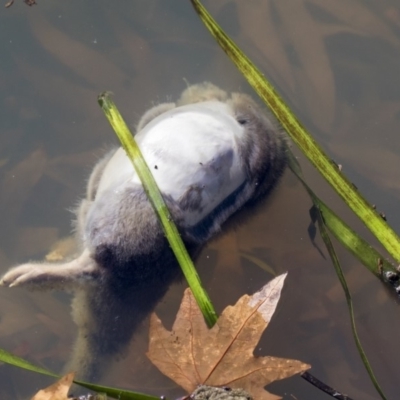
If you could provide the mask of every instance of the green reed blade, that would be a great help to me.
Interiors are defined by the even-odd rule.
[[[337,275],[344,291],[349,312],[353,336],[359,353],[363,363],[375,388],[383,400],[387,400],[377,380],[363,348],[357,332],[354,314],[354,308],[350,292],[333,245],[328,234],[322,215],[317,206],[317,219],[321,236],[324,242],[334,266]]]
[[[373,273],[381,279],[382,273],[381,269],[396,271],[395,267],[389,262],[375,249],[351,228],[318,197],[307,184],[303,178],[301,169],[289,148],[288,150],[288,163],[291,170],[300,181],[310,196],[315,206],[320,212],[323,218],[324,223],[329,230],[341,244],[345,246],[355,257]]]
[[[104,393],[113,398],[124,400],[159,400],[159,397],[154,396],[141,393],[124,390],[117,389],[109,387],[97,385],[82,381],[74,380],[74,384],[75,383],[94,391],[98,393]],[[0,361],[17,367],[32,371],[38,373],[56,378],[61,378],[61,375],[56,374],[44,368],[35,365],[0,348]]]
[[[199,0],[191,0],[196,11],[207,28],[221,47],[241,72],[260,97],[268,106],[293,140],[322,175],[370,230],[393,257],[396,261],[400,261],[400,239],[397,235],[361,195],[328,157],[322,149],[309,134],[275,90],[273,86],[229,37],[224,32],[204,7]]]
[[[180,265],[184,275],[203,314],[205,319],[210,327],[214,325],[217,320],[217,316],[210,299],[202,285],[196,270],[176,227],[154,179],[133,136],[108,93],[104,93],[99,96],[98,101],[109,122],[116,133],[125,151],[132,162],[147,195],[156,212],[171,247]]]

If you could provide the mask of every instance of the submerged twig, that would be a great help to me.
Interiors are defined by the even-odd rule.
[[[29,6],[35,5],[37,4],[35,0],[24,0],[24,3]],[[5,8],[8,8],[13,5],[15,0],[11,0],[5,4]]]
[[[304,372],[300,374],[300,376],[307,381],[322,391],[339,400],[352,400],[349,396],[338,391],[329,386],[318,379],[307,371]]]

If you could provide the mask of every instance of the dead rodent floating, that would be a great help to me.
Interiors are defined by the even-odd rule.
[[[165,294],[170,285],[181,277],[180,268],[168,244],[156,215],[130,162],[123,149],[119,148],[109,153],[95,165],[88,183],[86,198],[82,200],[77,210],[77,238],[81,247],[81,256],[67,263],[29,263],[9,269],[0,282],[4,286],[20,286],[37,290],[61,289],[75,292],[72,308],[73,318],[78,327],[78,336],[67,369],[77,371],[80,379],[99,380],[105,365],[124,350],[138,326]],[[195,258],[206,243],[221,230],[226,222],[246,213],[268,195],[279,179],[286,164],[285,141],[276,127],[248,95],[238,93],[228,94],[209,82],[188,87],[177,102],[161,104],[147,111],[138,124],[136,139],[161,191],[190,255]]]

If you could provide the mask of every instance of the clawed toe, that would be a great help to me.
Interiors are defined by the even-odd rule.
[[[77,258],[64,264],[42,263],[28,263],[13,268],[7,272],[0,280],[0,285],[8,287],[24,286],[31,290],[44,290],[65,289],[72,290],[81,284],[85,284],[90,280],[96,280],[99,274],[97,265],[91,257],[89,252],[85,251]]]
[[[20,266],[19,266],[12,269],[5,274],[0,281],[0,285],[7,287],[14,287],[34,283],[38,280],[40,281],[40,277],[44,274],[42,270],[37,264],[25,264]]]
[[[16,278],[17,277],[13,278],[13,271],[10,271],[4,275],[0,281],[0,285],[2,286],[9,287],[15,286],[15,282]]]

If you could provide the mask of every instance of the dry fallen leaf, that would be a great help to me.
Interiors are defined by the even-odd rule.
[[[74,377],[74,373],[69,373],[52,385],[36,393],[36,395],[30,400],[68,400],[68,392],[73,382]]]
[[[166,375],[190,393],[200,384],[204,384],[212,386],[229,386],[235,388],[242,388],[249,392],[254,398],[268,400],[280,398],[264,390],[264,386],[276,380],[286,378],[310,368],[310,366],[299,361],[268,356],[262,357],[254,357],[253,351],[275,311],[286,274],[277,277],[252,296],[245,295],[239,299],[235,306],[230,306],[225,309],[213,329],[209,330],[190,290],[186,290],[174,324],[171,331],[166,330],[160,320],[154,313],[151,318],[149,351],[147,355],[154,364]]]
[[[0,209],[4,210],[2,215],[7,219],[1,223],[6,227],[10,223],[10,226],[14,226],[8,221],[12,221],[15,225],[14,219],[18,217],[31,191],[37,184],[43,175],[47,161],[46,153],[40,148],[33,152],[19,163],[4,174],[2,182],[0,184]]]
[[[61,239],[54,243],[47,255],[45,257],[46,261],[51,262],[59,262],[64,260],[68,257],[70,257],[74,254],[78,252],[78,246],[76,238],[73,236],[69,236]]]
[[[35,17],[30,19],[33,33],[44,49],[62,64],[73,71],[77,75],[84,79],[89,86],[97,88],[102,87],[106,81],[113,88],[121,86],[121,82],[125,82],[129,80],[129,76],[119,67],[115,65],[109,57],[99,51],[95,50],[93,46],[88,45],[82,41],[76,40],[69,36],[64,32],[56,24],[50,23],[51,19],[47,19],[41,14],[36,14]],[[94,64],[103,66],[100,69],[93,71]]]

